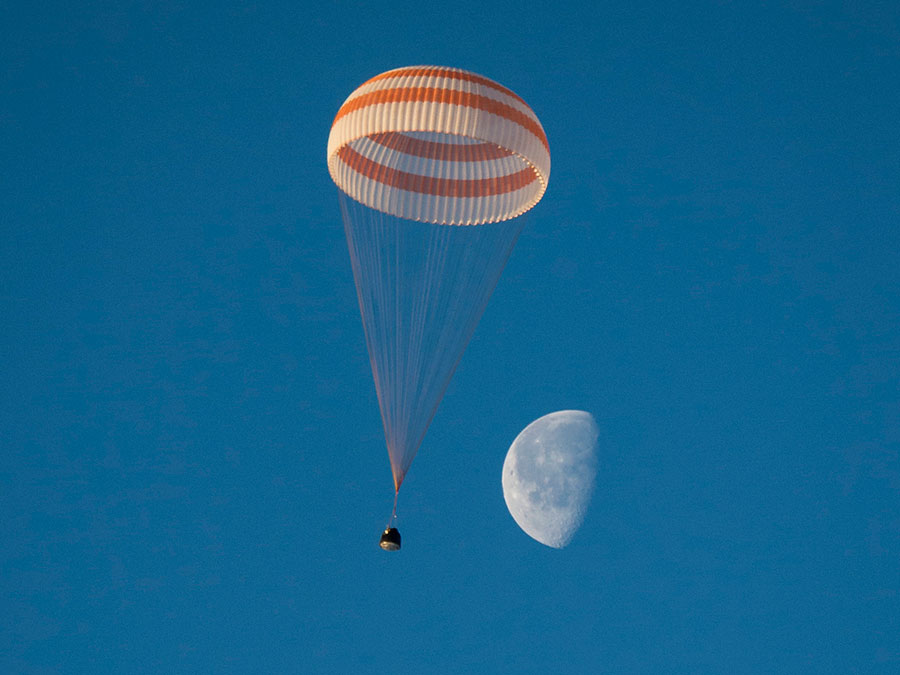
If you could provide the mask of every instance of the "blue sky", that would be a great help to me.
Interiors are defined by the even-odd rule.
[[[0,379],[0,669],[4,672],[560,672],[623,673],[896,672],[900,667],[900,163],[900,11],[893,3],[640,4],[421,3],[213,5],[124,2],[7,5],[0,51],[0,342],[4,356]],[[386,69],[410,64],[456,65],[492,77],[520,94],[541,117],[554,156],[549,191],[531,216],[401,491],[402,552],[389,556],[376,547],[393,491],[337,200],[323,157],[329,126],[341,102],[360,82]],[[600,471],[592,508],[570,547],[552,551],[523,534],[506,511],[500,487],[502,459],[519,430],[543,414],[566,408],[590,410],[601,426]]]

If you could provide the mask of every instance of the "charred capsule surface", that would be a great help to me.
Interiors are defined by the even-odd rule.
[[[398,551],[401,547],[401,537],[399,531],[395,528],[386,528],[381,536],[379,544],[381,548],[387,551]]]

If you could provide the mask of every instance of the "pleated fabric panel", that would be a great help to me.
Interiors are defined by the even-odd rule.
[[[449,225],[480,225],[514,218],[533,207],[545,193],[550,175],[550,155],[546,135],[536,115],[520,97],[496,82],[464,70],[432,66],[416,66],[396,69],[376,76],[357,88],[338,110],[328,139],[327,158],[329,172],[340,189],[354,200],[378,211],[413,221]]]

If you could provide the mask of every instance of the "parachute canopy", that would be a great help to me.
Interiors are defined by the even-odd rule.
[[[402,482],[524,224],[519,216],[539,202],[546,189],[551,167],[547,139],[535,114],[516,94],[487,78],[454,68],[417,66],[392,70],[372,78],[356,89],[339,109],[328,140],[327,159],[330,174],[340,190],[342,214],[396,491]]]
[[[534,206],[545,193],[550,171],[549,146],[541,124],[529,106],[512,91],[484,77],[458,69],[426,66],[395,69],[374,77],[356,89],[338,110],[327,144],[328,167],[335,184],[351,198],[384,213],[411,220],[436,224],[475,225],[496,222],[516,217]]]

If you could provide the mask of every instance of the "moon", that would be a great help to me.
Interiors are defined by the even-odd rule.
[[[566,410],[548,414],[532,422],[516,437],[506,456],[502,471],[502,486],[505,501],[512,517],[524,532],[542,544],[555,548],[562,548],[569,543],[582,522],[593,492],[598,465],[597,454],[598,427],[591,413],[574,410]]]

